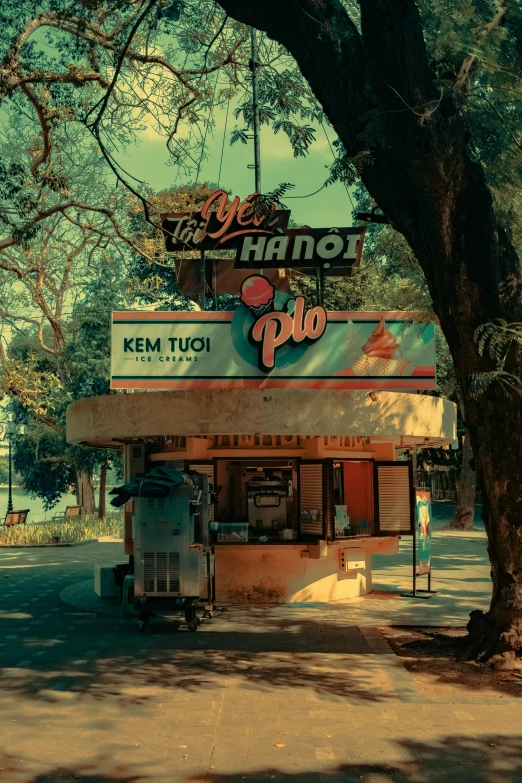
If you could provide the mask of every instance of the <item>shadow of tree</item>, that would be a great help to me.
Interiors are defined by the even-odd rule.
[[[74,783],[79,780],[83,783],[141,783],[150,779],[149,775],[130,773],[128,765],[123,766],[113,763],[106,757],[100,758],[91,762],[68,766],[59,766],[35,775],[24,769],[24,763],[16,756],[4,753],[0,758],[0,779],[10,783],[51,783]],[[107,774],[99,770],[108,763],[112,770]]]
[[[163,621],[152,624],[145,638],[137,634],[133,622],[119,624],[118,633],[110,649],[97,651],[95,657],[78,661],[82,653],[70,643],[49,647],[46,654],[0,670],[0,685],[3,691],[50,702],[61,698],[63,691],[78,693],[81,697],[97,700],[116,698],[121,705],[142,703],[151,698],[145,690],[152,687],[174,691],[203,692],[222,688],[225,680],[235,679],[236,687],[259,690],[305,688],[319,696],[347,699],[354,703],[375,702],[387,703],[400,698],[406,686],[415,694],[417,687],[413,679],[405,686],[404,670],[399,659],[392,655],[372,654],[366,638],[357,627],[343,625],[342,608],[328,611],[327,620],[321,610],[304,614],[289,607],[275,607],[270,613],[265,606],[238,609],[215,619],[196,634],[174,630],[174,624]],[[459,685],[462,690],[492,689],[506,693],[505,684],[498,675],[484,677],[484,669],[478,669],[474,681],[460,680],[453,662],[448,655],[433,662],[428,657],[417,669],[436,675],[440,683]],[[32,641],[43,647],[50,641],[43,627]],[[102,618],[89,619],[89,627],[98,628]],[[392,652],[381,647],[380,652]]]
[[[397,745],[404,751],[405,760],[388,764],[384,757],[375,763],[365,762],[343,763],[335,766],[311,765],[309,769],[302,768],[294,772],[282,771],[280,765],[257,769],[247,769],[234,773],[209,770],[206,774],[189,776],[186,780],[192,783],[235,783],[246,780],[252,783],[273,780],[277,783],[284,781],[291,783],[361,783],[460,783],[465,780],[474,783],[522,783],[522,747],[520,735],[506,736],[493,734],[482,737],[458,736],[448,737],[432,743],[407,740],[398,741]]]
[[[517,698],[522,697],[522,670],[518,669],[502,671],[494,670],[487,664],[480,664],[466,657],[466,644],[468,637],[466,629],[426,627],[403,627],[395,626],[384,631],[386,636],[408,670],[414,670],[415,676],[424,675],[432,688],[438,685],[446,686],[445,690],[447,694],[449,685],[460,692],[489,690]]]
[[[72,783],[78,780],[82,783],[139,783],[148,780],[160,783],[259,783],[266,781],[293,783],[382,783],[458,783],[464,781],[472,783],[522,783],[522,747],[520,735],[489,734],[484,736],[448,736],[432,742],[407,740],[396,740],[397,749],[403,753],[403,760],[387,761],[384,753],[379,760],[372,755],[370,741],[368,745],[367,760],[354,758],[353,762],[334,764],[297,758],[260,766],[242,763],[231,757],[222,772],[211,765],[197,773],[170,768],[166,762],[162,770],[156,769],[152,776],[134,771],[131,764],[123,766],[110,763],[108,758],[70,766],[59,766],[36,774],[25,771],[12,755],[3,759],[4,770],[10,774],[3,779],[19,783]],[[350,747],[344,755],[350,756]],[[362,754],[356,749],[354,756]]]

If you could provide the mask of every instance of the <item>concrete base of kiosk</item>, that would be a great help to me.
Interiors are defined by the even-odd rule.
[[[396,554],[400,545],[398,537],[377,538],[369,537],[350,540],[341,540],[331,543],[321,541],[315,544],[290,543],[240,544],[216,544],[215,552],[217,600],[239,603],[280,603],[327,602],[364,596],[373,590],[372,580],[371,557],[373,553]]]

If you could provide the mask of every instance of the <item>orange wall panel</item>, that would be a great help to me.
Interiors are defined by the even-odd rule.
[[[373,522],[374,518],[373,485],[373,463],[369,461],[344,461],[343,466],[344,490],[344,502],[347,507],[347,512],[353,525],[361,518],[366,518]]]

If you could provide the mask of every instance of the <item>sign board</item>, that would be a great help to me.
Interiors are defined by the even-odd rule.
[[[218,190],[209,197],[200,211],[192,212],[166,213],[161,216],[167,252],[177,252],[199,250],[220,250],[240,247],[244,235],[257,236],[273,236],[278,231],[283,231],[287,228],[290,214],[289,210],[273,210],[265,216],[256,215],[252,202],[254,194],[241,203],[239,197],[229,200],[229,194],[223,190]]]
[[[352,267],[360,265],[365,228],[344,227],[287,229],[291,211],[272,209],[262,215],[257,213],[254,204],[257,194],[252,194],[242,204],[238,196],[231,200],[226,190],[219,190],[209,196],[202,209],[196,212],[166,213],[161,216],[167,252],[182,253],[186,251],[235,250],[235,267],[241,269],[297,267],[305,273],[311,274],[318,268],[327,276],[348,275]]]
[[[421,328],[398,312],[327,312],[318,306],[307,309],[304,299],[276,291],[267,279],[259,275],[252,275],[243,283],[240,306],[233,312],[113,312],[112,321],[111,389],[138,388],[178,389],[201,388],[253,388],[374,389],[415,390],[435,388],[435,334],[433,324]]]
[[[431,497],[430,492],[424,491],[416,491],[416,515],[418,550],[418,575],[430,574],[431,570],[431,539],[432,535],[431,524],[432,520],[431,505]]]
[[[205,278],[202,282],[201,263],[194,263],[194,259],[184,259],[175,261],[177,279],[180,291],[188,296],[199,297],[204,289],[208,297],[214,294],[238,294],[244,281],[252,274],[248,269],[237,269],[233,258],[221,258],[219,259],[207,259],[205,271]],[[283,291],[290,295],[290,278],[292,273],[288,270],[284,270],[284,275],[280,274],[281,269],[267,269],[264,273],[276,290]]]
[[[360,264],[365,228],[333,228],[288,229],[271,237],[245,235],[236,255],[236,268],[269,268],[288,267],[312,270],[317,267],[321,268],[329,275],[333,274],[337,268],[346,269]]]

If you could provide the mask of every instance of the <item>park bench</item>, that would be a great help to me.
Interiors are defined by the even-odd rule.
[[[4,525],[7,526],[13,526],[19,524],[26,524],[27,516],[29,512],[29,508],[25,510],[16,510],[8,511],[5,516]]]
[[[78,505],[73,506],[67,506],[64,512],[53,516],[52,519],[55,520],[63,520],[81,516],[82,514],[82,506]]]

